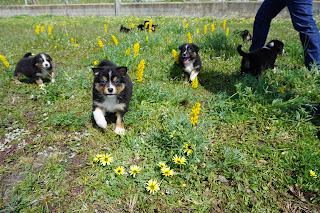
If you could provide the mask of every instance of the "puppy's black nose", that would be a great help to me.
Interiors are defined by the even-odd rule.
[[[187,56],[186,53],[183,53],[182,56],[185,57]]]
[[[108,93],[113,93],[113,88],[108,88]]]

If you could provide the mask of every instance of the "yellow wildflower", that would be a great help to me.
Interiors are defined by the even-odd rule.
[[[187,153],[187,157],[188,156],[193,153],[194,145],[189,144],[185,143],[185,148],[184,153]]]
[[[316,173],[312,170],[308,171],[310,172],[310,176],[314,178],[315,180],[317,177]]]
[[[190,24],[186,24],[185,27],[185,29],[187,29],[189,25]]]
[[[38,36],[40,33],[40,27],[41,26],[37,25],[35,31],[35,32]]]
[[[116,37],[113,35],[112,34],[112,38],[116,46],[118,45],[118,41]]]
[[[181,165],[185,164],[186,160],[185,157],[178,157],[176,154],[173,159],[174,163],[177,164]]]
[[[174,48],[172,51],[172,52],[174,59],[175,60],[178,65],[179,63],[179,61],[178,54]]]
[[[198,116],[200,109],[201,104],[197,102],[194,106],[193,105],[192,111],[190,116],[191,124],[194,125],[198,123]]]
[[[214,24],[211,25],[211,30],[213,36],[215,33],[215,29]]]
[[[198,35],[200,31],[199,28],[197,28],[196,32]]]
[[[223,30],[225,30],[226,26],[226,20],[224,20],[223,23]]]
[[[174,171],[169,168],[171,167],[166,167],[161,170],[161,171],[163,175],[169,177],[167,176],[172,176],[174,172]]]
[[[150,18],[149,23],[149,33],[153,32],[152,31],[152,20]]]
[[[104,154],[106,155],[102,155],[99,159],[102,165],[105,166],[107,163],[108,165],[113,161],[113,157],[112,157],[108,154]]]
[[[48,28],[48,34],[51,35],[52,35],[52,31],[54,27],[49,25]]]
[[[141,169],[141,167],[134,165],[130,167],[130,172],[129,170],[130,176],[131,174],[134,178],[135,176],[135,175],[139,173]]]
[[[148,36],[146,36],[146,41],[148,41]]]
[[[196,76],[195,78],[191,83],[192,88],[197,88],[198,86],[198,79]]]
[[[161,169],[165,168],[166,166],[167,165],[163,162],[159,162],[158,165]]]
[[[204,28],[204,35],[208,34],[207,33],[207,25],[205,25]]]
[[[71,36],[70,40],[73,44],[74,41],[74,38],[72,37]]]
[[[108,25],[104,24],[104,32],[107,33],[107,26]]]
[[[124,168],[121,166],[120,166],[115,169],[114,170],[116,174],[121,175],[124,173]]]
[[[2,55],[0,55],[0,58],[4,65],[8,68],[10,67],[10,66],[6,58]]]
[[[101,39],[98,38],[98,43],[99,47],[103,47],[103,41],[102,43]]]
[[[131,29],[134,29],[134,24],[131,24]]]
[[[284,92],[284,87],[282,86],[277,90],[278,92],[283,94]]]
[[[136,43],[134,46],[134,57],[136,57],[139,53],[140,47],[139,43]]]
[[[159,190],[160,190],[160,183],[159,183],[155,180],[149,180],[147,184],[146,183],[147,187],[146,185],[146,190],[153,194]]]
[[[128,55],[130,54],[131,50],[130,46],[126,51],[125,54]]]
[[[42,34],[44,31],[45,27],[43,26],[41,26],[41,30],[40,30]]]
[[[187,35],[188,39],[188,42],[191,43],[192,43],[192,40],[190,32],[189,31]]]
[[[98,60],[95,60],[93,63],[95,66],[98,65]]]
[[[138,66],[137,71],[137,81],[140,82],[142,81],[143,74],[144,70],[145,64],[144,60],[141,60]]]
[[[229,28],[227,28],[226,32],[226,36],[230,35],[229,34]]]

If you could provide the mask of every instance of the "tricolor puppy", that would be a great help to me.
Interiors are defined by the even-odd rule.
[[[52,59],[49,55],[45,53],[41,53],[33,57],[28,57],[32,55],[32,53],[31,53],[26,53],[21,60],[17,63],[14,74],[14,79],[16,83],[20,83],[20,78],[23,74],[27,77],[35,79],[36,83],[41,87],[45,86],[42,79],[47,78],[47,77],[51,78],[51,82],[53,83],[55,82],[53,70],[51,60],[52,62]]]
[[[120,32],[122,32],[126,33],[130,32],[130,29],[125,27],[122,25],[120,27]]]
[[[241,38],[242,36],[243,41],[251,41],[252,40],[252,36],[248,30],[243,30],[245,31],[240,32]]]
[[[200,57],[198,53],[200,49],[197,45],[190,43],[186,43],[184,44],[183,44],[179,47],[180,51],[178,58],[179,58],[179,63],[184,73],[184,81],[187,82],[189,77],[192,82],[197,76],[202,67],[202,63]]]
[[[243,46],[241,45],[238,46],[237,50],[242,57],[241,68],[241,73],[251,74],[251,75],[255,76],[259,76],[262,72],[263,71],[267,69],[273,69],[278,55],[283,53],[284,48],[283,50],[284,45],[281,41],[277,40],[272,40],[265,46],[248,53],[243,52],[241,48]]]
[[[127,67],[122,66],[118,67],[109,60],[104,60],[99,63],[97,68],[92,69],[94,74],[93,91],[93,116],[97,125],[102,129],[106,129],[107,125],[107,122],[105,118],[106,113],[116,113],[117,118],[116,123],[115,134],[125,134],[124,124],[123,119],[124,114],[128,111],[130,99],[131,99],[133,86],[131,81],[127,73]]]

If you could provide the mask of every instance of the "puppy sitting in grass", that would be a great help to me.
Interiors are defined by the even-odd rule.
[[[124,114],[128,111],[133,88],[132,83],[127,73],[127,67],[122,66],[118,67],[109,60],[104,60],[99,63],[97,68],[92,69],[94,74],[93,91],[93,116],[96,123],[100,128],[105,129],[107,128],[106,113],[116,113],[116,123],[115,134],[125,134],[124,124],[123,119]]]
[[[179,47],[180,51],[179,56],[178,54],[179,64],[182,68],[183,73],[184,71],[184,81],[188,83],[189,76],[191,81],[193,81],[197,76],[202,67],[202,63],[200,57],[198,53],[200,49],[197,45],[190,43],[187,43],[183,44]]]

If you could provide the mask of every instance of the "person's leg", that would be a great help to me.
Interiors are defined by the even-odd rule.
[[[270,26],[270,24],[272,20],[286,5],[285,1],[283,0],[265,0],[260,7],[256,15],[253,28],[253,33],[252,44],[250,48],[250,52],[258,48],[260,48],[264,46],[267,38]]]
[[[319,65],[320,59],[320,39],[319,30],[314,19],[313,20],[312,8],[313,4],[313,0],[286,0],[287,4],[291,17],[294,28],[299,32],[302,45],[304,49],[305,62],[305,66],[309,69],[311,68],[311,64],[315,63]]]

